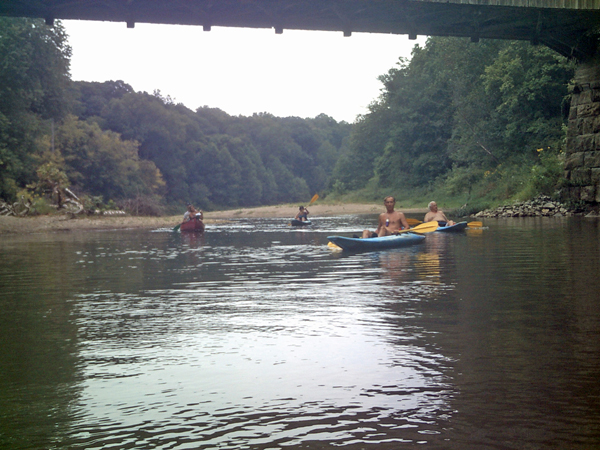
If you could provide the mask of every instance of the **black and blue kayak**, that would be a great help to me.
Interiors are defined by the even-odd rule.
[[[437,228],[436,232],[454,232],[461,231],[467,228],[467,224],[468,225],[466,221],[463,221],[450,226],[441,226]]]
[[[304,221],[294,219],[291,220],[291,225],[294,226],[307,226],[312,225],[312,222],[310,220]]]
[[[404,247],[409,246],[423,242],[426,236],[410,233],[400,233],[402,234],[372,238],[351,238],[340,236],[331,236],[326,238],[331,242],[346,251],[365,251]]]

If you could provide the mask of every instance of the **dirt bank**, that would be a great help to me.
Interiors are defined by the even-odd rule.
[[[13,233],[25,233],[109,229],[151,229],[167,227],[173,227],[181,221],[182,215],[163,217],[100,216],[70,218],[67,216],[58,215],[54,216],[45,216],[18,218],[6,216],[0,216],[0,234]],[[205,222],[207,226],[221,221],[248,217],[253,218],[293,218],[297,212],[299,206],[293,205],[272,206],[209,212],[205,213]],[[309,207],[310,218],[316,219],[320,216],[330,216],[350,214],[372,214],[384,211],[383,205],[369,204],[314,204]],[[423,209],[403,209],[404,213],[423,214],[428,210]]]

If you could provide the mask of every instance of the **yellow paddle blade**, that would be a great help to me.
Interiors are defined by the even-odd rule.
[[[310,204],[314,203],[319,197],[319,195],[317,194],[315,194],[310,201],[309,205],[310,207]]]
[[[481,221],[474,221],[467,223],[467,226],[473,228],[479,228],[483,227],[483,225]]]
[[[341,251],[341,247],[340,247],[335,244],[331,242],[328,243],[328,247],[329,247],[333,249],[337,249],[335,250],[340,249]]]
[[[408,232],[412,232],[420,234],[428,233],[436,231],[439,226],[437,222],[438,221],[430,221],[432,222],[423,223],[407,230],[402,230],[397,232],[397,234],[405,233]]]
[[[438,229],[439,225],[436,221],[430,221],[432,222],[423,223],[414,227],[413,228],[408,231],[411,231],[421,233],[428,233],[436,231]]]
[[[418,225],[422,223],[420,220],[411,218],[406,218],[408,225],[412,227]]]

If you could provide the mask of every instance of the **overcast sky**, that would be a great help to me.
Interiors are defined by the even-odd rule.
[[[405,35],[355,33],[350,37],[343,37],[342,32],[285,31],[279,36],[271,29],[258,29],[213,27],[210,32],[204,32],[201,27],[139,24],[129,30],[124,23],[85,21],[63,21],[72,48],[71,73],[73,80],[95,81],[122,80],[138,91],[152,92],[156,90],[193,110],[201,106],[217,107],[232,115],[251,115],[256,112],[266,112],[282,117],[290,116],[311,117],[324,113],[339,121],[354,122],[357,115],[366,113],[368,105],[378,97],[382,84],[376,79],[396,65],[400,56],[409,58],[414,44],[424,45],[425,36],[413,42]]]

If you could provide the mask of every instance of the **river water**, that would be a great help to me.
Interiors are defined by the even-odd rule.
[[[488,220],[483,229],[454,234],[434,233],[412,248],[349,254],[328,248],[326,235],[350,235],[374,224],[377,216],[315,217],[312,229],[292,229],[284,219],[244,220],[209,227],[204,235],[176,234],[168,230],[81,232],[0,237],[0,449],[393,449],[417,447],[435,449],[590,449],[600,446],[600,223],[585,218]]]

